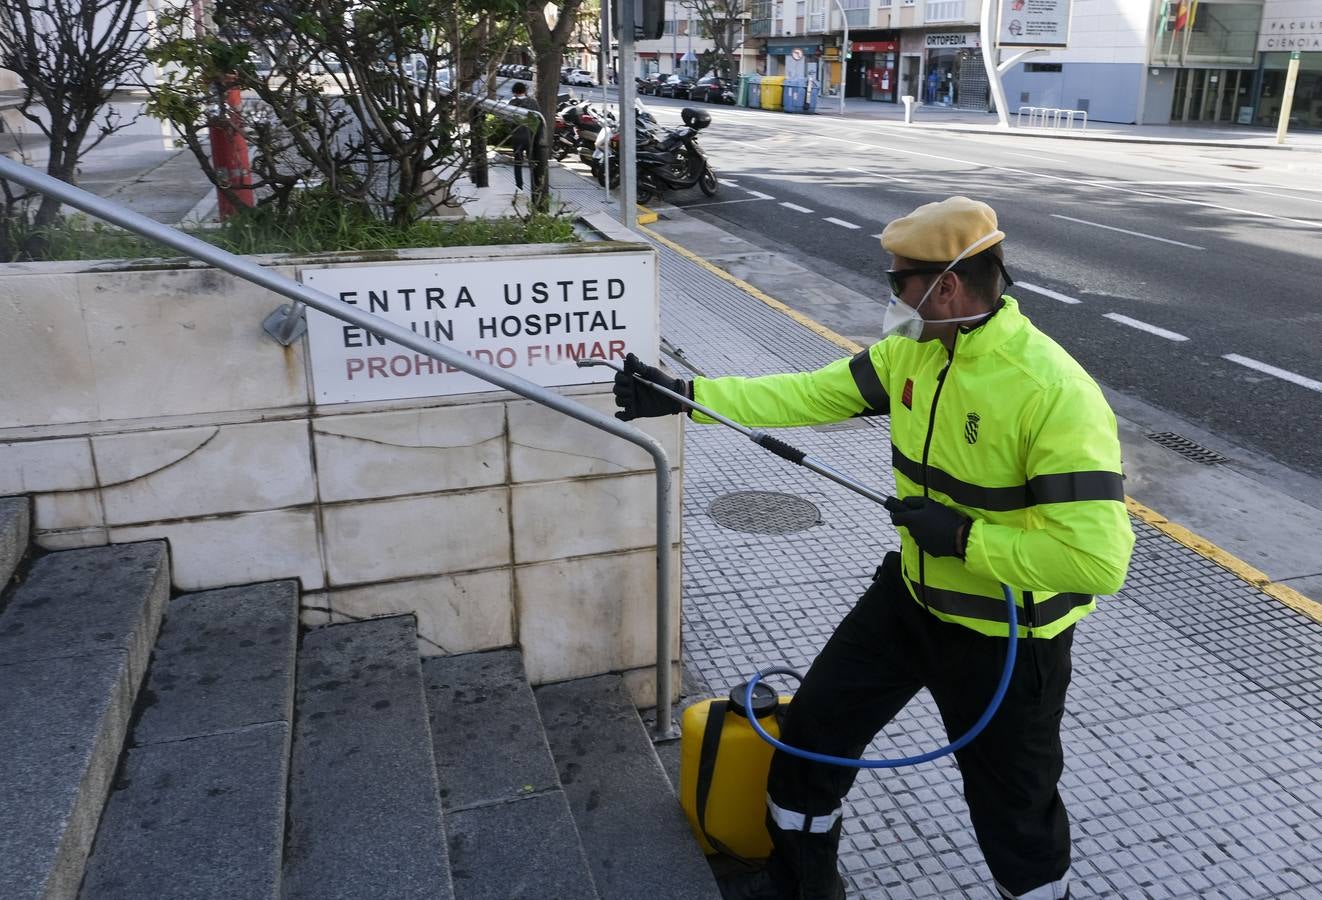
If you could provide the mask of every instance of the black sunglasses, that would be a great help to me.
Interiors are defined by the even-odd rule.
[[[938,274],[946,271],[945,266],[934,266],[885,271],[892,292],[897,296],[902,293],[905,280],[913,276],[923,274]]]
[[[892,292],[897,296],[902,293],[904,281],[911,276],[923,274],[939,274],[948,270],[943,266],[930,266],[896,270],[886,270],[886,275]],[[1003,263],[998,257],[992,256],[991,258],[1000,270],[1007,288],[1014,284],[1013,280],[1006,269]],[[960,264],[957,264],[949,270],[960,274]]]

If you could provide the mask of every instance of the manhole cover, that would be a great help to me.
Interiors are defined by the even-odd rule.
[[[744,491],[725,494],[712,501],[708,508],[708,514],[723,527],[744,532],[764,534],[789,534],[804,530],[821,522],[820,512],[813,503],[800,497],[783,493],[759,491]]]
[[[1174,451],[1191,460],[1206,465],[1214,465],[1229,461],[1227,458],[1188,439],[1178,434],[1170,432],[1160,432],[1158,433],[1148,433],[1146,437],[1156,443]]]

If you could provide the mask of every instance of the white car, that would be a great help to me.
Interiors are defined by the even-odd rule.
[[[590,87],[595,86],[596,82],[592,75],[587,71],[580,69],[575,69],[567,75],[566,83],[572,86],[585,86]]]

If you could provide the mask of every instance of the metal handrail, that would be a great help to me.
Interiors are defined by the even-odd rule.
[[[0,157],[0,179],[11,180],[57,199],[66,204],[169,247],[293,300],[295,312],[303,305],[364,328],[376,334],[644,448],[654,460],[657,486],[657,590],[656,739],[673,738],[671,718],[671,671],[669,653],[672,630],[669,612],[671,535],[670,518],[671,478],[667,454],[657,439],[632,426],[525,379],[478,361],[374,314],[368,313],[206,242],[22,164]]]

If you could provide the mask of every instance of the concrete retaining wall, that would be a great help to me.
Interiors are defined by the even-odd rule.
[[[0,494],[33,494],[36,542],[51,549],[161,538],[170,540],[175,588],[187,591],[292,576],[303,582],[305,622],[315,623],[404,611],[416,612],[423,654],[453,653],[518,643],[534,683],[623,670],[640,702],[654,689],[655,489],[651,458],[638,447],[506,392],[324,406],[314,406],[305,343],[284,348],[263,335],[261,321],[283,298],[213,269],[180,264],[52,263],[0,265],[0,458]],[[402,260],[491,259],[574,251],[570,245],[405,252]],[[673,518],[678,536],[682,426],[677,417],[642,425],[667,446],[676,485]],[[604,412],[614,409],[608,383],[559,389]],[[647,250],[646,246],[594,244],[594,252]],[[300,261],[263,261],[293,278]],[[672,603],[678,609],[680,583],[676,551]]]

